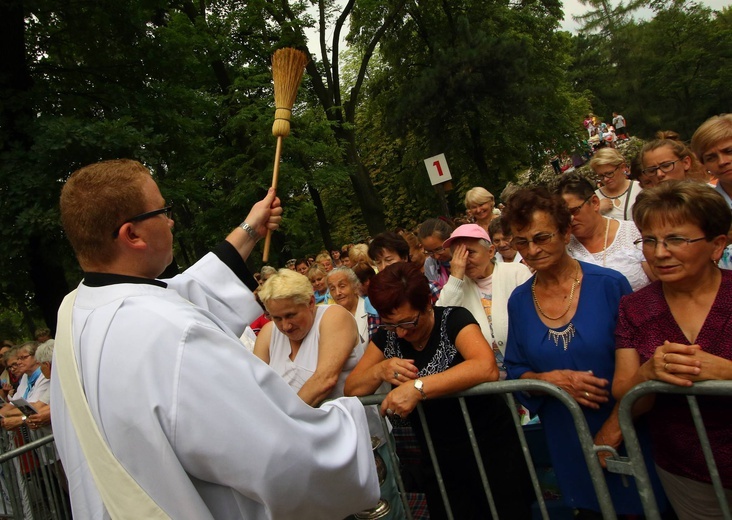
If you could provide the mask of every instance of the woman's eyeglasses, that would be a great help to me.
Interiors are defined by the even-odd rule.
[[[594,194],[595,193],[593,193],[584,200],[579,206],[573,207],[568,207],[569,211],[572,216],[576,216],[585,204],[591,199]]]
[[[602,181],[605,179],[609,179],[613,177],[618,169],[622,166],[622,163],[618,165],[611,171],[603,173],[599,172],[596,173],[596,178],[598,181]]]
[[[441,247],[438,248],[434,250],[429,250],[423,249],[423,253],[428,256],[434,257],[434,256],[442,254],[445,250],[445,248]]]
[[[550,242],[557,233],[539,233],[532,238],[534,239],[528,239],[521,237],[516,237],[511,240],[510,243],[513,248],[517,250],[523,250],[527,249],[532,242],[538,246],[544,245]]]
[[[656,175],[659,168],[663,173],[667,173],[674,169],[674,164],[680,161],[675,159],[674,161],[668,161],[658,164],[660,165],[644,168],[641,172],[643,175],[650,176]]]
[[[385,323],[381,323],[378,328],[388,331],[394,331],[398,328],[405,330],[411,330],[417,327],[421,313],[420,312],[414,320],[406,321],[394,324]]]
[[[676,236],[671,236],[661,240],[651,237],[645,237],[638,239],[633,242],[636,246],[638,248],[648,252],[655,252],[656,248],[659,243],[663,244],[664,248],[670,252],[677,251],[686,247],[692,243],[708,239],[707,237],[703,237],[692,239]]]
[[[127,223],[133,222],[137,222],[145,220],[156,216],[161,214],[165,214],[166,218],[171,219],[172,217],[172,205],[168,205],[160,209],[147,212],[137,215],[126,220],[113,232],[113,238],[117,237],[122,226]]]

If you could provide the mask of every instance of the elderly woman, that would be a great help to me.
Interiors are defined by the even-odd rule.
[[[608,148],[602,148],[595,153],[589,164],[596,176],[597,181],[603,185],[595,191],[600,201],[600,213],[605,216],[621,220],[630,220],[632,216],[632,208],[637,195],[641,192],[640,184],[636,181],[632,181],[628,179],[629,169],[623,156],[616,149]]]
[[[504,262],[508,263],[515,262],[521,262],[523,257],[510,245],[511,235],[506,233],[502,225],[502,221],[500,217],[497,217],[490,222],[488,229],[488,234],[492,243],[496,249],[496,262]]]
[[[707,120],[695,131],[691,141],[691,148],[711,175],[717,179],[716,190],[722,195],[728,206],[732,209],[732,114],[725,114],[720,116],[715,116]],[[719,266],[724,269],[732,269],[732,245],[729,245],[725,250],[719,262]]]
[[[34,357],[39,344],[35,341],[29,341],[18,347],[15,362],[17,366],[16,371],[23,374],[18,387],[11,400],[23,399],[31,404],[40,404],[47,405],[50,400],[50,382],[42,373],[40,364]],[[11,403],[6,404],[0,409],[0,413],[3,417],[2,426],[7,429],[14,429],[26,423],[27,417]]]
[[[327,276],[327,288],[335,303],[347,309],[356,320],[361,343],[366,346],[371,336],[375,333],[379,323],[379,316],[366,297],[361,296],[361,283],[353,270],[347,267],[335,267]]]
[[[732,273],[715,265],[725,247],[732,216],[722,196],[703,184],[670,181],[644,193],[637,200],[634,219],[643,236],[638,243],[659,280],[639,292],[622,299],[616,335],[616,367],[612,392],[618,400],[634,385],[651,379],[687,387],[700,380],[732,380],[732,323],[729,318],[732,307]],[[688,406],[683,396],[658,395],[645,397],[637,403],[636,413],[647,412],[651,430],[655,462],[666,492],[680,519],[722,518]],[[732,429],[728,421],[729,399],[699,396],[698,401],[728,500],[732,505]]]
[[[619,440],[605,438],[618,422],[608,421],[615,405],[609,392],[614,366],[614,332],[620,298],[632,291],[627,279],[616,271],[573,259],[566,250],[571,237],[571,213],[562,199],[543,188],[522,189],[510,198],[502,218],[512,231],[513,245],[523,256],[525,262],[536,271],[534,276],[514,291],[508,303],[509,326],[505,361],[509,379],[535,379],[545,381],[564,389],[580,404],[592,433],[600,444],[619,444]],[[555,472],[566,504],[579,510],[599,511],[599,506],[577,437],[569,433],[574,430],[573,421],[567,409],[558,400],[539,395],[522,395],[518,397],[532,413],[538,413],[544,428]],[[626,487],[620,475],[605,473],[616,511],[620,514],[640,514],[642,509],[635,485]]]
[[[600,201],[589,181],[577,174],[567,174],[561,178],[556,191],[565,201],[571,215],[571,237],[568,246],[569,254],[575,259],[613,269],[625,275],[633,290],[638,290],[651,282],[652,274],[641,252],[633,242],[641,237],[633,222],[608,218],[600,214]]]
[[[51,377],[51,370],[54,347],[54,340],[47,340],[36,349],[35,358],[44,377],[49,381]],[[49,404],[42,401],[38,401],[35,406],[39,413],[28,416],[26,422],[29,428],[34,430],[41,427],[50,425],[51,421],[51,410]],[[50,392],[48,396],[50,399]]]
[[[437,302],[438,306],[459,306],[468,309],[479,325],[482,333],[488,344],[492,346],[498,365],[502,368],[508,331],[508,318],[507,305],[509,297],[515,288],[530,278],[531,273],[527,267],[520,263],[495,263],[495,248],[485,230],[476,224],[466,224],[457,228],[443,246],[452,250],[452,273]]]
[[[316,306],[312,286],[304,276],[286,269],[282,269],[267,281],[259,294],[273,321],[263,327],[255,343],[254,354],[267,363],[291,386],[306,403],[315,406],[324,400],[343,396],[345,380],[363,354],[363,343],[360,338],[354,318],[341,305],[328,305]],[[392,469],[391,476],[382,486],[382,496],[386,495],[392,512],[388,518],[396,520],[403,515],[403,508],[397,494]],[[366,410],[371,434],[383,439],[383,430],[375,410]],[[351,269],[345,268],[332,269],[331,273],[342,273]]]
[[[699,160],[689,147],[680,140],[677,133],[668,131],[662,131],[657,133],[658,138],[645,144],[641,150],[639,155],[641,159],[642,167],[641,174],[643,178],[656,178],[659,183],[668,180],[690,180],[700,182],[708,182],[708,176]]]
[[[340,306],[326,305],[316,306],[312,286],[304,276],[287,269],[280,269],[275,275],[271,276],[258,293],[273,322],[264,325],[255,343],[254,354],[270,364],[298,393],[304,401],[314,406],[326,399],[342,396],[345,379],[364,351],[359,348],[358,334],[353,317]]]
[[[489,224],[494,217],[495,198],[489,191],[481,187],[474,187],[466,193],[464,201],[468,215],[473,219],[473,222],[477,224],[487,231]]]
[[[428,425],[455,518],[463,519],[486,518],[488,507],[458,403],[454,400],[432,400],[437,397],[463,390],[483,382],[497,380],[498,372],[494,357],[475,320],[467,310],[459,307],[432,307],[427,280],[414,264],[398,263],[383,269],[372,281],[368,294],[383,320],[379,331],[373,337],[362,358],[347,380],[345,390],[347,395],[370,395],[385,381],[393,387],[382,403],[382,411],[388,415],[410,416],[419,402],[423,402]],[[517,436],[506,402],[496,394],[466,399],[493,494],[501,518],[530,518],[530,490]],[[419,418],[411,422],[422,448],[427,500],[432,520],[446,518]]]

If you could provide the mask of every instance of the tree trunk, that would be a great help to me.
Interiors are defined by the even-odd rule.
[[[30,238],[29,249],[29,274],[32,280],[35,294],[34,301],[41,311],[47,326],[55,333],[57,322],[57,312],[63,299],[69,291],[69,287],[66,281],[64,269],[58,260],[63,257],[58,250],[58,242],[46,241],[43,237],[34,236]]]
[[[346,130],[339,126],[335,130],[336,138],[344,150],[343,155],[345,163],[350,166],[349,177],[353,186],[357,202],[361,208],[363,217],[370,234],[374,236],[386,229],[385,214],[381,198],[371,181],[369,171],[362,162],[359,156],[355,139],[355,134],[353,130]]]
[[[330,226],[327,219],[319,191],[311,183],[307,183],[307,188],[315,206],[317,218],[324,243],[327,250],[331,251],[335,249],[333,241],[330,232]]]

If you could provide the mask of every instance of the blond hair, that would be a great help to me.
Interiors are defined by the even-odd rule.
[[[624,157],[617,149],[611,148],[602,148],[596,152],[589,163],[590,168],[594,169],[599,166],[619,166],[620,164],[627,163]]]
[[[268,278],[259,291],[258,296],[266,307],[269,300],[281,300],[288,299],[297,304],[308,304],[314,296],[314,291],[312,285],[307,277],[295,271],[289,269],[283,268]]]
[[[708,119],[694,132],[691,141],[691,147],[703,165],[704,162],[704,154],[712,147],[719,142],[728,139],[732,139],[732,114],[722,114]]]
[[[495,202],[494,196],[486,189],[482,187],[474,187],[468,191],[465,195],[464,203],[467,210],[474,206],[479,206],[488,202]]]

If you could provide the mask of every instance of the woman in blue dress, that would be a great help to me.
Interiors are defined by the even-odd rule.
[[[612,411],[615,404],[610,392],[614,366],[614,333],[620,298],[632,291],[627,279],[616,271],[578,261],[569,256],[566,248],[571,236],[571,209],[560,197],[550,194],[544,187],[519,190],[511,197],[502,218],[513,236],[512,245],[536,273],[532,278],[514,290],[508,304],[509,328],[505,360],[509,379],[535,379],[549,382],[566,390],[581,406],[596,444],[618,447],[621,440],[614,432],[619,430],[609,422],[617,420]],[[522,396],[518,397],[532,413],[538,413],[544,427],[554,468],[566,505],[578,510],[580,517],[592,518],[599,506],[570,413],[558,400],[540,395]],[[635,484],[630,477],[627,488],[619,475],[604,472],[616,511],[620,515],[642,514],[642,508]]]

